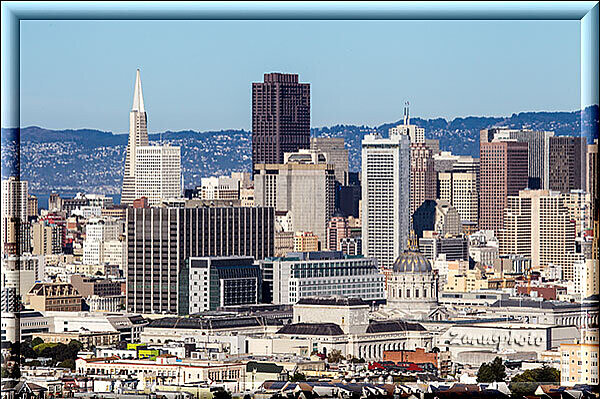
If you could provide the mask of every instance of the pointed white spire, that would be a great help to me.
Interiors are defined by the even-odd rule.
[[[141,82],[140,71],[141,70],[137,69],[135,86],[132,111],[145,112],[143,98]]]

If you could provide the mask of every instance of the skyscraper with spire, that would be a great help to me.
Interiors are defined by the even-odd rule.
[[[132,110],[131,109],[130,115],[129,138],[126,153],[121,200],[121,204],[132,204],[136,196],[135,172],[136,168],[136,149],[141,146],[148,146],[147,115],[145,111],[141,83],[140,70],[137,69]]]

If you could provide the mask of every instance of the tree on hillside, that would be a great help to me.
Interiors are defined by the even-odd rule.
[[[549,365],[545,365],[540,368],[527,370],[522,373],[517,375],[512,378],[509,388],[513,394],[522,396],[533,395],[539,385],[551,385],[560,383],[560,372],[558,369],[547,366]]]
[[[500,357],[496,357],[492,362],[488,363],[483,363],[480,367],[477,374],[477,382],[484,383],[496,382],[500,382],[505,381],[506,377],[507,377],[506,373],[505,368]]]

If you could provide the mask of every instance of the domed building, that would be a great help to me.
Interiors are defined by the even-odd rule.
[[[416,245],[416,238],[413,231],[409,242],[408,249],[397,258],[393,265],[387,281],[387,307],[402,310],[414,314],[415,312],[422,313],[428,313],[438,307],[438,276],[433,270],[430,263],[419,251]]]

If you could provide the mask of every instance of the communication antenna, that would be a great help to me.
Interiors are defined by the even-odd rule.
[[[404,113],[404,124],[405,126],[410,124],[409,107],[409,102],[407,101],[405,102]]]

